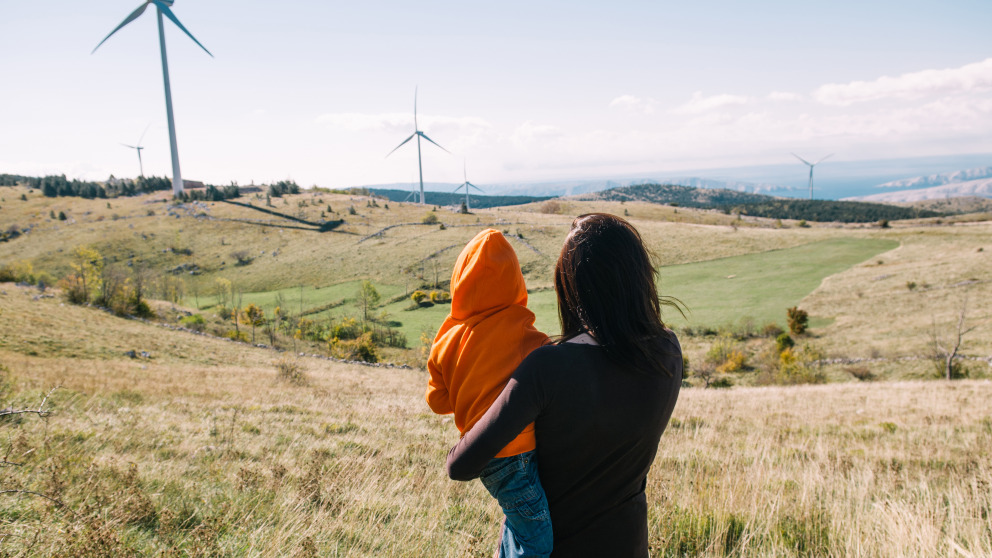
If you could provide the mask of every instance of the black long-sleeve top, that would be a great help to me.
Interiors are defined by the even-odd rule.
[[[522,362],[495,403],[449,453],[447,460],[448,475],[457,481],[476,478],[488,461],[529,423],[536,423],[539,474],[549,502],[553,528],[555,557],[648,557],[647,532],[646,476],[655,457],[661,435],[674,409],[682,379],[682,352],[674,334],[663,342],[666,348],[662,364],[672,375],[632,370],[610,358],[601,346],[565,343],[538,348]]]

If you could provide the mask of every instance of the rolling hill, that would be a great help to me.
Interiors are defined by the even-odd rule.
[[[615,188],[578,197],[581,199],[594,199],[625,202],[636,201],[706,209],[718,209],[728,212],[740,213],[755,217],[830,222],[858,223],[940,216],[940,213],[929,210],[900,207],[877,203],[824,200],[808,200],[775,197],[724,189],[697,188],[665,184],[647,184]]]

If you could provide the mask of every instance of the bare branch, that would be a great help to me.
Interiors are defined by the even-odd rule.
[[[11,407],[0,410],[0,417],[24,414],[35,414],[43,418],[48,417],[51,413],[51,411],[44,408],[48,400],[53,393],[62,386],[55,386],[44,397],[36,409],[14,409]]]

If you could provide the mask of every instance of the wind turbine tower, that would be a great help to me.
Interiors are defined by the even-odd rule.
[[[164,83],[166,106],[173,172],[173,195],[180,195],[183,191],[183,183],[180,170],[173,112],[170,82],[168,69],[164,31],[163,15],[168,18],[209,55],[214,57],[180,22],[170,9],[175,0],[146,0],[96,46],[91,53],[93,53],[116,32],[142,15],[148,5],[152,3],[156,7],[159,39]]]
[[[425,204],[425,198],[423,182],[421,148],[420,138],[423,137],[424,139],[450,154],[450,152],[432,140],[420,130],[417,121],[417,91],[415,87],[414,112],[414,118],[415,128],[413,133],[400,144],[386,155],[387,158],[394,152],[415,137],[417,138],[417,145],[418,163],[420,190],[420,204]]]
[[[143,167],[141,155],[141,150],[145,148],[141,144],[144,136],[151,124],[146,128],[136,145],[120,144],[126,147],[136,149],[139,161],[140,176],[144,179],[143,171]]]
[[[470,207],[469,192],[470,188],[473,188],[481,193],[485,192],[467,180],[467,171],[463,165],[463,172],[465,177],[464,182],[453,190],[453,192],[457,192],[459,190],[464,187],[465,189],[465,203],[466,211],[470,211]]]
[[[815,163],[811,163],[800,157],[794,153],[791,153],[803,163],[809,166],[810,171],[809,176],[809,180],[810,200],[814,199],[813,198],[813,171],[815,166],[833,155],[834,154],[829,154],[823,157]]]

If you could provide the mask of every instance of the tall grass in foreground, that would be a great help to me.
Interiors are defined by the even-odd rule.
[[[301,361],[308,385],[279,380],[274,363],[245,366],[154,365],[122,361],[34,358],[0,352],[10,370],[5,403],[30,404],[48,386],[61,382],[48,422],[27,418],[0,424],[12,450],[8,459],[24,465],[4,469],[3,486],[43,492],[65,503],[65,509],[37,497],[7,495],[0,500],[1,551],[10,556],[490,556],[500,520],[499,510],[478,483],[451,483],[441,469],[446,451],[458,437],[450,420],[432,415],[422,400],[425,373]],[[962,381],[684,391],[648,481],[650,541],[654,556],[797,555],[805,556],[990,555],[992,546],[992,382]]]

